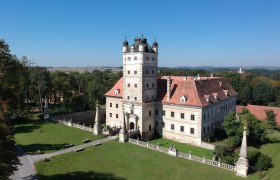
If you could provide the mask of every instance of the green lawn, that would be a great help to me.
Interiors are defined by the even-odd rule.
[[[275,179],[279,179],[280,175],[280,136],[280,132],[275,130],[273,130],[268,131],[268,136],[270,139],[272,143],[265,144],[260,147],[259,149],[253,148],[251,149],[255,149],[268,156],[272,158],[272,161],[273,167],[269,169],[266,173],[268,176],[267,180],[268,179],[274,180]],[[251,177],[251,179],[257,179],[258,175],[257,171],[256,173],[255,172]]]
[[[40,179],[54,180],[59,179],[130,179],[136,180],[165,179],[175,180],[178,179],[200,179],[204,178],[209,180],[224,179],[243,179],[236,176],[234,172],[229,171],[210,166],[176,157],[165,154],[132,144],[128,143],[109,142],[96,147],[92,147],[80,152],[74,152],[54,157],[48,162],[37,162],[35,165],[37,171]]]
[[[180,143],[173,141],[161,138],[157,139],[149,141],[149,143],[154,144],[155,144],[159,143],[160,146],[169,148],[171,143],[172,144],[176,147],[176,149],[181,152],[189,153],[190,150],[192,154],[196,156],[202,157],[204,156],[209,159],[212,159],[213,155],[213,151],[206,149],[195,146],[190,145],[188,144]]]
[[[15,124],[15,137],[16,143],[22,147],[27,153],[33,153],[38,150],[40,150],[46,153],[52,152],[57,150],[62,149],[65,144],[72,144],[77,145],[82,144],[82,140],[87,139],[95,140],[102,138],[99,136],[94,136],[93,133],[79,129],[70,127],[61,124],[40,120],[26,120],[19,123]]]

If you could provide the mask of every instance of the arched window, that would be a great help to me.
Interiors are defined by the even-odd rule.
[[[137,60],[138,59],[136,55],[134,58],[134,60]]]
[[[129,57],[126,59],[129,61],[132,59]]]

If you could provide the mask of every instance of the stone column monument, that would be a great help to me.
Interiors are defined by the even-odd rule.
[[[96,107],[96,113],[94,127],[94,132],[93,130],[94,135],[98,135],[100,131],[99,116],[99,106],[97,102]]]
[[[126,115],[124,111],[122,112],[124,112],[123,119],[123,127],[120,129],[119,134],[119,142],[120,142],[124,143],[128,141],[128,135],[126,127],[126,120],[125,119]]]
[[[247,138],[246,127],[245,125],[244,129],[242,142],[239,156],[238,160],[236,164],[237,171],[236,175],[238,176],[247,177],[248,169],[247,151]]]
[[[49,115],[48,102],[46,98],[45,100],[44,113],[44,120],[48,120],[50,116]]]

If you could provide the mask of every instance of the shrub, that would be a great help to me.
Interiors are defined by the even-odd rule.
[[[248,156],[249,164],[251,167],[256,165],[254,164],[256,164],[261,153],[258,151],[254,150],[250,150],[248,152]]]
[[[271,166],[272,168],[272,159],[266,155],[262,154],[260,154],[256,163],[255,168],[255,169],[259,171],[263,171],[268,170]]]

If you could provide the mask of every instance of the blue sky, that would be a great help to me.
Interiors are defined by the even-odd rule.
[[[132,42],[135,36],[143,34],[148,38],[148,42],[153,43],[155,36],[159,44],[159,66],[280,66],[280,1],[250,0],[209,0],[177,1],[143,0],[139,1],[125,0],[98,1],[88,0],[24,0],[0,0],[1,8],[0,39],[2,38],[10,45],[11,51],[19,57],[26,56],[38,65],[45,66],[121,66],[122,60],[122,43],[126,35],[129,42]]]

